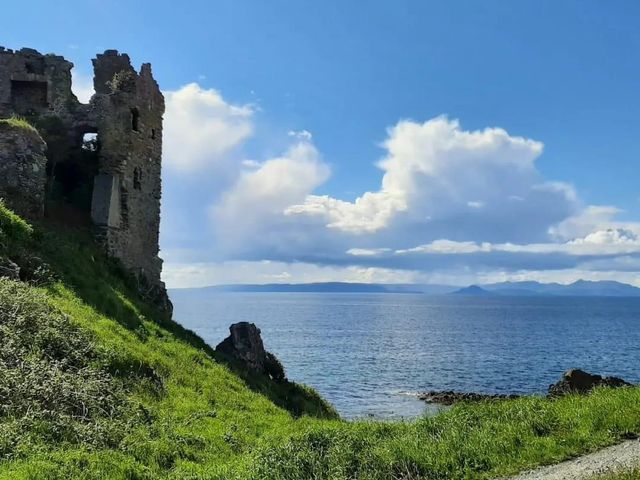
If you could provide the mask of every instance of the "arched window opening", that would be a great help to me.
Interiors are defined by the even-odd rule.
[[[135,107],[131,109],[131,127],[133,131],[139,131],[139,110]]]
[[[85,133],[83,136],[81,148],[86,151],[91,152],[98,152],[98,133]]]

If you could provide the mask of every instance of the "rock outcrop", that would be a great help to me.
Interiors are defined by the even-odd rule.
[[[265,350],[261,336],[261,331],[255,324],[247,322],[242,322],[230,325],[230,336],[225,339],[216,347],[216,351],[244,364],[248,368],[257,372],[268,376],[275,381],[283,381],[286,379],[284,370],[281,364],[275,356]]]
[[[444,406],[452,405],[459,402],[475,402],[491,400],[498,400],[515,399],[520,397],[519,395],[511,394],[483,394],[466,392],[444,391],[431,391],[422,393],[418,397],[419,399],[431,404],[446,405]]]
[[[547,397],[552,398],[573,393],[584,394],[588,393],[593,389],[597,387],[609,387],[616,388],[633,386],[634,385],[620,378],[614,377],[603,377],[599,375],[594,375],[579,369],[571,369],[564,373],[562,379],[555,383],[549,386]],[[460,402],[475,402],[493,400],[503,400],[520,398],[522,395],[512,394],[483,394],[472,392],[458,392],[457,391],[430,391],[419,394],[418,398],[428,403],[448,406]]]
[[[0,278],[6,278],[17,281],[20,280],[20,270],[19,266],[10,259],[5,257],[0,257]]]
[[[572,393],[587,393],[597,387],[611,387],[616,388],[634,386],[622,379],[615,377],[603,377],[599,375],[594,375],[579,369],[571,369],[564,373],[561,380],[549,386],[548,395],[554,397]]]

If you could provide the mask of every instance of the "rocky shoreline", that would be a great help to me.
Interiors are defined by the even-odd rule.
[[[547,397],[552,398],[572,393],[583,394],[589,393],[593,389],[597,387],[609,387],[613,388],[630,387],[634,385],[618,377],[603,377],[599,375],[592,374],[579,369],[572,369],[565,372],[560,380],[548,387]],[[520,398],[523,395],[515,394],[485,394],[473,392],[458,392],[450,390],[444,391],[429,391],[418,394],[418,398],[427,403],[448,406],[462,402],[496,401]]]

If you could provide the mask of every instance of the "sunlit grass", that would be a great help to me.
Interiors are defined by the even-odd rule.
[[[8,126],[16,128],[20,128],[32,131],[37,133],[37,129],[27,120],[21,117],[13,116],[8,118],[0,119],[0,124],[8,125]]]
[[[50,400],[35,405],[52,405],[51,414],[38,423],[20,424],[19,410],[0,409],[0,439],[4,438],[0,463],[0,479],[277,479],[284,480],[327,479],[449,479],[490,478],[558,461],[594,450],[640,433],[640,389],[599,390],[586,397],[571,396],[555,400],[532,398],[455,406],[435,417],[395,423],[369,421],[351,422],[322,418],[334,416],[332,410],[312,392],[295,385],[279,385],[259,378],[241,377],[224,365],[201,339],[143,301],[136,295],[130,278],[96,248],[87,232],[63,233],[39,226],[34,229],[0,205],[0,256],[23,257],[31,253],[47,263],[55,275],[48,283],[31,285],[3,280],[0,286],[0,335],[21,335],[19,313],[39,339],[57,338],[62,358],[73,358],[69,350],[79,343],[90,347],[87,354],[71,363],[57,390],[39,392]],[[65,415],[83,387],[94,393],[104,386],[96,412],[81,418]],[[27,359],[47,367],[29,381],[47,379],[55,369],[44,343],[34,342]],[[16,371],[14,363],[0,361],[0,379]],[[56,326],[63,325],[69,335],[56,336]],[[15,387],[30,385],[13,376]],[[109,412],[119,412],[109,424]],[[0,387],[0,401],[5,397]]]

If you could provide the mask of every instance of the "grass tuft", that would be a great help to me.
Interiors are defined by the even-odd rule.
[[[15,128],[19,128],[27,130],[38,133],[38,131],[29,121],[22,117],[17,116],[13,116],[8,118],[0,119],[0,125],[4,125]]]

